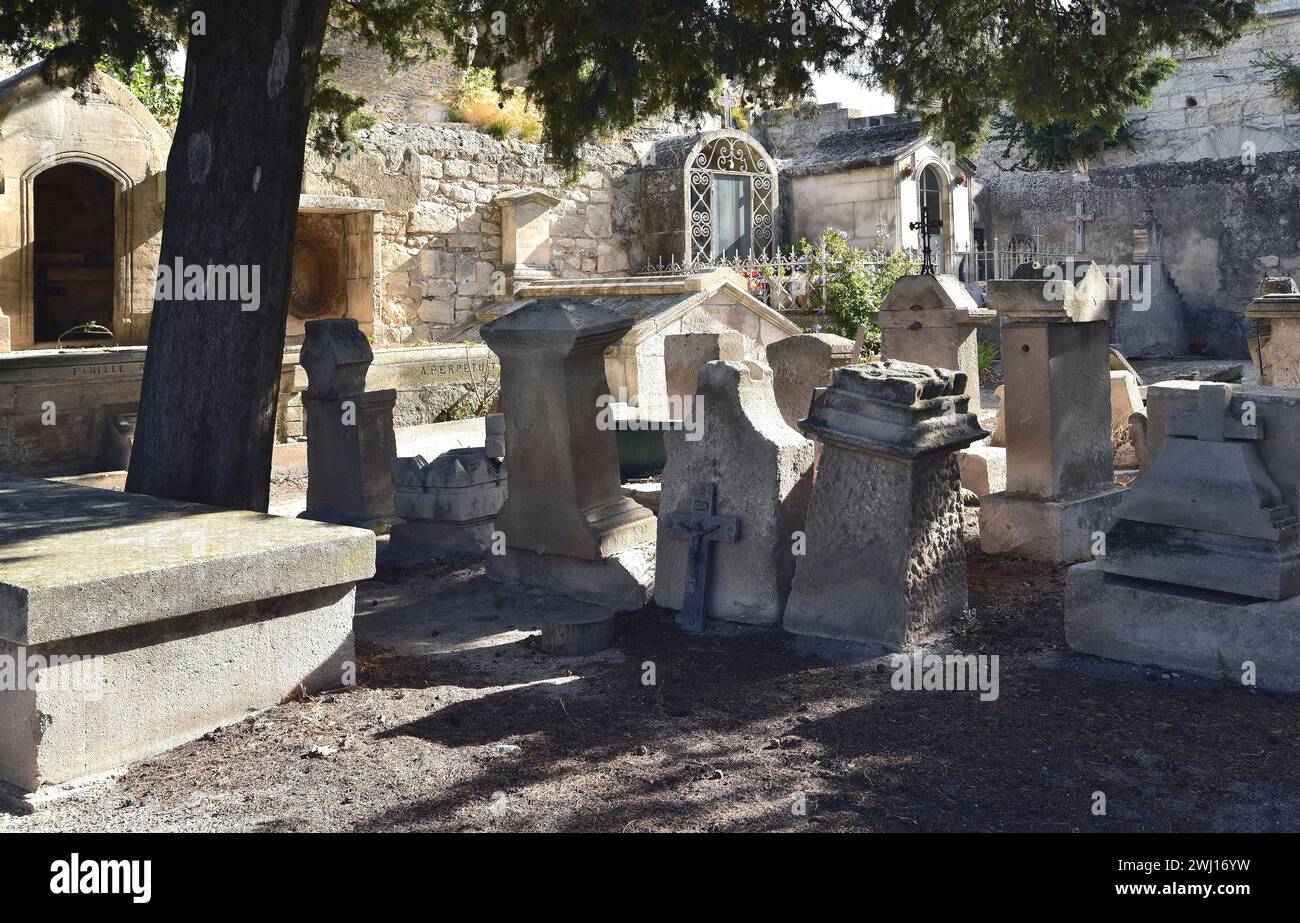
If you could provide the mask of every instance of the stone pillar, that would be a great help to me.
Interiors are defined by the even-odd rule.
[[[1250,336],[1252,358],[1255,362],[1259,385],[1300,390],[1300,293],[1293,278],[1283,276],[1265,278],[1261,283],[1259,296],[1248,305],[1245,316],[1255,323],[1256,333]]]
[[[733,362],[740,362],[746,359],[744,337],[739,331],[725,331],[716,333],[692,333],[666,335],[663,340],[666,392],[671,408],[676,395],[679,402],[695,396],[700,369],[708,362],[719,360]]]
[[[585,600],[621,606],[642,605],[653,583],[655,515],[621,493],[616,434],[609,411],[610,398],[603,353],[632,327],[632,319],[599,306],[589,299],[541,298],[482,327],[483,339],[500,358],[503,408],[510,454],[509,496],[496,519],[496,529],[505,535],[506,554],[488,556],[489,573],[499,579],[535,586]]]
[[[830,388],[818,392],[802,429],[823,443],[824,448],[810,502],[806,530],[806,554],[798,558],[792,591],[784,616],[784,628],[794,633],[899,647],[943,627],[961,614],[967,603],[966,571],[956,451],[987,435],[968,408],[965,374],[890,360],[836,369]]]
[[[1114,484],[1108,341],[1109,329],[1105,320],[1073,321],[1066,308],[1076,296],[1069,281],[1061,294],[1040,279],[990,281],[988,302],[1009,321],[1001,329],[1003,374],[1005,379],[1006,491],[982,497],[980,509],[981,548],[985,551],[1060,563],[1078,562],[1090,556],[1094,533],[1107,529],[1122,490]]]
[[[772,373],[760,364],[714,361],[700,369],[697,389],[703,400],[702,429],[692,434],[677,429],[664,433],[668,457],[663,473],[658,532],[655,601],[665,608],[682,610],[687,568],[687,539],[673,536],[670,515],[690,511],[697,486],[710,483],[716,487],[717,515],[739,517],[739,539],[715,544],[706,584],[705,614],[730,621],[767,625],[779,624],[794,573],[793,533],[802,529],[812,482],[813,447],[802,434],[784,423],[772,391]]]
[[[939,368],[960,370],[966,377],[966,394],[971,412],[978,413],[981,409],[976,329],[996,317],[994,312],[979,308],[963,283],[952,274],[904,276],[897,280],[872,318],[881,328],[881,357]]]
[[[773,385],[777,404],[784,420],[789,426],[797,428],[801,420],[807,415],[815,389],[827,387],[830,383],[833,370],[852,363],[855,357],[855,342],[837,335],[822,333],[811,333],[787,337],[769,344],[766,350],[767,361],[773,372]]]
[[[309,379],[303,401],[307,419],[308,441],[308,494],[304,518],[370,528],[382,534],[396,522],[390,466],[396,452],[393,416],[396,390],[365,391],[366,374],[373,359],[371,346],[353,318],[337,318],[308,321],[299,360]]]

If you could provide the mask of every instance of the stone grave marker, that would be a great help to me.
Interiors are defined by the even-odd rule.
[[[1068,571],[1064,627],[1068,644],[1076,651],[1139,664],[1152,664],[1237,683],[1250,674],[1261,688],[1300,691],[1300,527],[1294,510],[1296,430],[1300,417],[1294,402],[1276,400],[1276,390],[1234,390],[1220,383],[1179,382],[1190,389],[1172,389],[1152,402],[1153,426],[1164,437],[1145,474],[1134,482],[1119,506],[1116,523],[1105,535],[1104,555]],[[1264,453],[1275,432],[1279,443]]]
[[[1260,293],[1247,307],[1246,316],[1256,324],[1256,334],[1248,338],[1261,385],[1295,389],[1300,388],[1300,290],[1293,279],[1284,276],[1265,278],[1261,284]]]
[[[396,398],[396,390],[365,391],[366,373],[374,357],[369,342],[353,318],[332,318],[307,322],[300,361],[309,378],[303,401],[307,416],[308,440],[308,481],[307,506],[302,518],[366,527],[383,534],[396,520],[390,466],[397,453],[392,413]]]
[[[836,369],[831,386],[817,394],[803,429],[823,443],[824,449],[808,508],[805,555],[798,558],[792,591],[785,611],[784,627],[793,633],[897,647],[917,640],[957,619],[966,607],[966,567],[956,451],[987,435],[968,408],[964,373],[889,360]]]
[[[723,331],[715,333],[695,333],[673,334],[664,337],[663,343],[666,387],[670,408],[675,397],[678,401],[695,396],[699,371],[704,364],[711,361],[743,361],[746,357],[744,336],[737,331]]]
[[[594,602],[634,608],[644,603],[653,584],[655,515],[621,492],[616,432],[602,421],[600,399],[610,397],[603,352],[632,327],[633,319],[584,298],[540,298],[484,326],[482,336],[501,361],[502,403],[510,445],[509,494],[494,522],[504,537],[505,553],[488,555],[488,572],[496,578]]]
[[[690,535],[671,525],[674,515],[700,512],[699,484],[715,485],[719,515],[738,516],[744,530],[740,537],[703,552],[713,560],[704,607],[710,617],[743,623],[773,625],[780,621],[794,571],[793,532],[802,528],[812,479],[813,448],[809,441],[782,420],[772,392],[772,372],[760,364],[714,361],[700,369],[697,388],[703,405],[702,429],[693,435],[679,430],[664,433],[668,459],[662,475],[661,518],[656,554],[655,602],[668,609],[687,610],[696,551],[688,545]],[[697,580],[694,588],[704,591],[703,583]]]
[[[1006,490],[982,497],[980,508],[981,549],[986,552],[1063,563],[1089,558],[1095,534],[1109,526],[1122,490],[1114,482],[1107,324],[1105,320],[1075,321],[1069,312],[1082,301],[1067,280],[1063,294],[1051,295],[1041,278],[990,281],[989,304],[1009,319],[1001,328],[1003,370],[1005,381],[1003,416],[1006,436]]]
[[[787,425],[797,429],[799,422],[807,415],[814,389],[829,386],[833,369],[853,363],[857,354],[854,342],[834,334],[822,333],[810,333],[784,338],[768,345],[766,352],[767,361],[773,372],[773,386],[778,407]]]

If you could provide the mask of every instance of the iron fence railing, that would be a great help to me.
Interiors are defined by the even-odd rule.
[[[662,260],[644,266],[638,273],[645,275],[683,275],[725,268],[733,270],[745,279],[749,293],[775,309],[789,313],[798,313],[808,309],[808,294],[818,285],[824,287],[843,262],[825,251],[799,252],[779,251],[773,255],[756,254],[694,261]],[[962,254],[931,253],[937,272],[957,275],[963,282],[976,283],[1008,278],[1023,264],[1037,262],[1045,264],[1085,259],[1077,254],[1039,249],[1036,244],[1017,241],[1010,247],[1000,248],[995,237],[992,247],[975,249]],[[906,250],[907,255],[920,265],[921,253]],[[880,263],[868,261],[864,266],[874,266]]]

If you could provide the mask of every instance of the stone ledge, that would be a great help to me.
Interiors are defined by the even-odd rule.
[[[374,534],[362,530],[95,489],[0,473],[0,501],[7,513],[0,527],[0,639],[17,644],[41,644],[165,620],[195,612],[244,604],[367,579],[375,573]]]
[[[1143,665],[1150,664],[1216,679],[1225,675],[1239,682],[1243,660],[1255,662],[1259,687],[1286,692],[1300,691],[1300,597],[1260,602],[1176,588],[1160,584],[1106,576],[1095,561],[1070,567],[1067,576],[1064,627],[1067,643],[1076,652]]]

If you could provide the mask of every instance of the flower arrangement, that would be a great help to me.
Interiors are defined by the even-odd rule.
[[[914,164],[909,163],[909,164],[904,165],[900,171],[900,177],[905,180],[910,179],[916,172]]]

